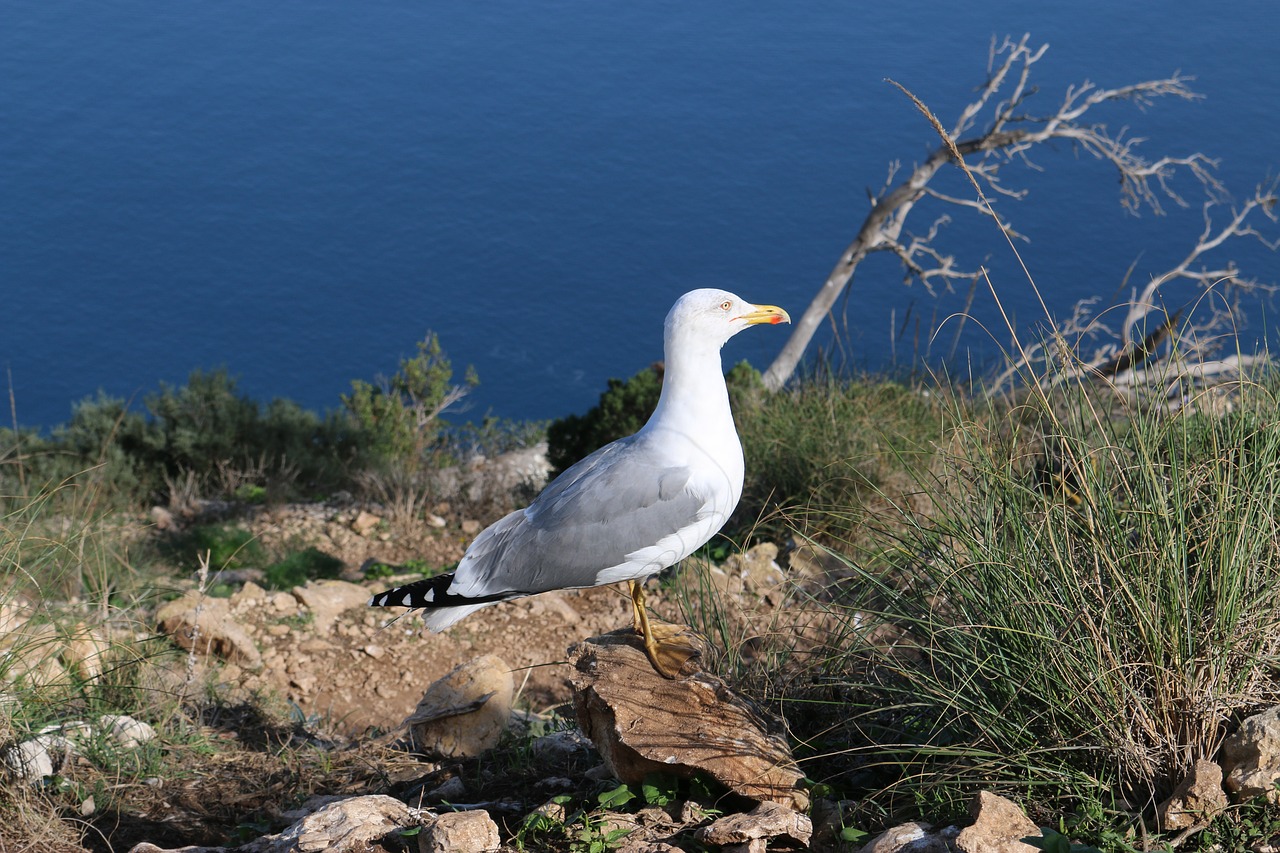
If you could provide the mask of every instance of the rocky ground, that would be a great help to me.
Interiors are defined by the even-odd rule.
[[[714,648],[675,682],[656,676],[629,636],[630,602],[617,587],[551,593],[483,609],[442,634],[425,633],[419,616],[368,607],[370,595],[420,574],[368,578],[370,565],[449,567],[496,512],[463,512],[439,503],[407,525],[381,507],[344,502],[236,510],[221,520],[243,526],[271,552],[313,547],[342,561],[343,579],[315,581],[289,590],[265,590],[254,571],[179,580],[186,592],[141,617],[182,652],[162,654],[162,691],[187,697],[187,716],[156,731],[126,718],[92,715],[64,723],[0,755],[23,784],[0,787],[0,796],[19,792],[0,824],[0,850],[96,851],[237,850],[247,853],[314,850],[409,851],[549,850],[594,853],[674,853],[681,850],[977,851],[1030,851],[1020,839],[1040,831],[1016,805],[986,792],[974,800],[971,826],[907,824],[874,839],[841,837],[848,805],[812,795],[789,753],[780,723],[709,672],[722,662]],[[832,626],[809,594],[839,569],[812,552],[765,543],[721,563],[685,566],[684,577],[712,593],[721,629],[744,659],[780,643],[800,662]],[[1267,791],[1280,776],[1280,765],[1257,759],[1280,734],[1279,709],[1227,769],[1236,776],[1254,772],[1261,781],[1232,783],[1220,766],[1206,761],[1162,810],[1163,826],[1194,832],[1228,803],[1225,791]],[[87,632],[68,637],[58,665],[90,681],[109,674],[93,661],[108,654],[101,637]],[[687,582],[649,585],[651,609],[667,621],[682,622],[699,600]],[[159,771],[103,773],[104,748],[121,764],[153,762]],[[39,823],[35,800],[50,794],[63,813],[62,822]],[[173,536],[183,523],[159,509],[149,536]],[[6,604],[0,628],[21,634],[21,614]]]

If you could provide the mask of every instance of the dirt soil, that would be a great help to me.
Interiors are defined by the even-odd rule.
[[[256,673],[228,664],[219,675],[227,687],[277,692],[309,716],[321,716],[348,735],[359,735],[372,727],[385,730],[397,726],[411,713],[427,687],[457,665],[489,653],[497,655],[514,670],[518,705],[541,711],[570,702],[566,648],[574,642],[630,624],[630,603],[620,586],[543,594],[482,609],[447,631],[436,635],[425,630],[420,615],[397,608],[370,608],[360,604],[323,619],[310,615],[293,594],[268,592],[249,585],[233,596],[233,613],[260,648],[264,666]],[[322,510],[309,506],[280,508],[252,519],[248,525],[268,548],[278,543],[318,547],[345,562],[347,578],[361,579],[361,566],[370,560],[395,565],[411,560],[442,567],[457,563],[474,531],[480,524],[474,519],[450,518],[443,527],[423,527],[395,534],[364,510]],[[371,581],[359,580],[367,596],[421,576],[409,574]],[[653,608],[661,615],[675,616],[672,607],[655,595]]]
[[[210,681],[214,696],[190,722],[192,745],[165,739],[166,775],[113,784],[109,807],[90,814],[78,797],[54,802],[56,810],[82,810],[92,828],[80,842],[93,851],[123,851],[142,840],[173,847],[194,843],[235,844],[284,827],[299,817],[309,797],[384,793],[424,808],[464,802],[487,808],[508,840],[519,831],[528,813],[562,792],[591,803],[609,778],[590,749],[551,759],[530,759],[517,743],[501,755],[431,763],[405,746],[403,724],[430,685],[457,666],[487,654],[497,655],[514,673],[516,711],[535,734],[572,724],[572,698],[567,650],[573,643],[631,625],[630,601],[620,586],[550,593],[484,608],[440,635],[426,632],[420,616],[397,608],[369,608],[371,595],[422,576],[414,572],[371,580],[365,578],[369,562],[445,570],[455,564],[477,533],[501,513],[464,515],[440,504],[411,524],[396,524],[377,508],[344,503],[292,505],[239,512],[218,522],[246,527],[272,555],[313,547],[343,561],[343,579],[313,582],[291,590],[267,590],[247,578],[207,578],[207,586],[229,582],[234,590],[228,599],[200,598],[237,632],[247,654],[194,655],[196,677]],[[715,606],[745,655],[780,635],[790,647],[816,642],[824,627],[784,609],[785,592],[805,567],[793,556],[788,577],[777,565],[773,546],[760,546],[751,556],[683,572],[716,585]],[[668,621],[682,621],[675,596],[650,583],[650,609]],[[63,772],[84,792],[108,783],[83,759]],[[662,825],[695,826],[706,817],[671,814]],[[176,535],[179,531],[155,530],[153,536]]]

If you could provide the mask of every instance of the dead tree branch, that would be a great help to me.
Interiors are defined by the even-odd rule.
[[[1203,205],[1204,226],[1193,249],[1172,268],[1153,278],[1140,292],[1135,288],[1128,301],[1112,308],[1125,314],[1117,332],[1091,313],[1096,299],[1078,303],[1071,317],[1046,336],[1046,342],[1023,347],[1022,356],[1004,369],[986,391],[988,397],[1005,393],[1021,382],[1035,382],[1047,387],[1080,380],[1104,384],[1131,401],[1156,399],[1167,408],[1179,408],[1195,391],[1240,379],[1245,370],[1269,362],[1266,355],[1232,354],[1219,358],[1225,343],[1235,338],[1238,301],[1241,294],[1277,292],[1277,285],[1242,276],[1234,263],[1209,263],[1209,256],[1235,238],[1256,239],[1273,251],[1280,247],[1280,238],[1269,240],[1256,226],[1259,215],[1274,224],[1280,221],[1276,212],[1280,180],[1265,186],[1256,187],[1253,196],[1238,204],[1211,196]],[[1174,282],[1190,283],[1197,297],[1174,309],[1168,308],[1165,294]],[[1087,356],[1079,354],[1088,344],[1095,347]],[[1224,222],[1219,214],[1224,206],[1230,211]],[[1154,318],[1160,318],[1153,329],[1147,330]],[[1114,343],[1090,344],[1108,338]]]
[[[1017,40],[992,41],[987,78],[973,101],[961,110],[951,134],[974,176],[992,196],[1019,200],[1025,192],[1004,185],[999,167],[1014,160],[1035,169],[1030,154],[1036,146],[1055,140],[1068,140],[1079,149],[1116,167],[1121,180],[1121,202],[1133,212],[1144,206],[1158,214],[1163,212],[1162,201],[1187,204],[1171,185],[1178,172],[1189,172],[1207,191],[1211,199],[1223,198],[1223,189],[1212,173],[1215,162],[1201,154],[1145,160],[1136,150],[1141,141],[1124,130],[1112,134],[1104,124],[1086,122],[1092,108],[1112,101],[1129,101],[1143,107],[1162,97],[1193,99],[1201,97],[1188,88],[1189,78],[1181,75],[1104,90],[1088,82],[1068,88],[1061,103],[1049,115],[1035,116],[1022,111],[1037,90],[1029,83],[1033,66],[1044,57],[1049,45],[1030,46],[1028,34]],[[975,279],[978,274],[931,246],[940,221],[923,237],[904,236],[910,214],[922,199],[994,213],[983,204],[950,197],[930,190],[929,183],[943,166],[954,161],[950,147],[943,143],[898,181],[899,163],[891,164],[886,188],[869,198],[871,207],[857,233],[795,325],[789,339],[764,375],[765,385],[776,391],[792,376],[814,335],[852,280],[857,267],[871,252],[890,251],[904,264],[907,281],[918,280],[925,285]],[[981,122],[987,129],[964,139]]]

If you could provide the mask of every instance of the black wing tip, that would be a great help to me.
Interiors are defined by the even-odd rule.
[[[523,592],[513,591],[473,597],[452,594],[448,591],[455,576],[450,573],[418,581],[373,595],[368,602],[370,607],[405,607],[411,609],[434,609],[493,603],[508,600],[530,594]]]
[[[416,609],[441,606],[443,598],[448,597],[447,590],[453,579],[454,574],[450,573],[418,581],[373,595],[368,602],[370,607],[404,607]]]

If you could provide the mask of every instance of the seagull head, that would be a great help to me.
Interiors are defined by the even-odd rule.
[[[678,299],[666,317],[665,334],[668,345],[684,342],[710,344],[717,350],[734,335],[752,325],[790,323],[790,317],[786,311],[776,306],[753,304],[730,292],[718,289],[700,289],[688,292]]]

